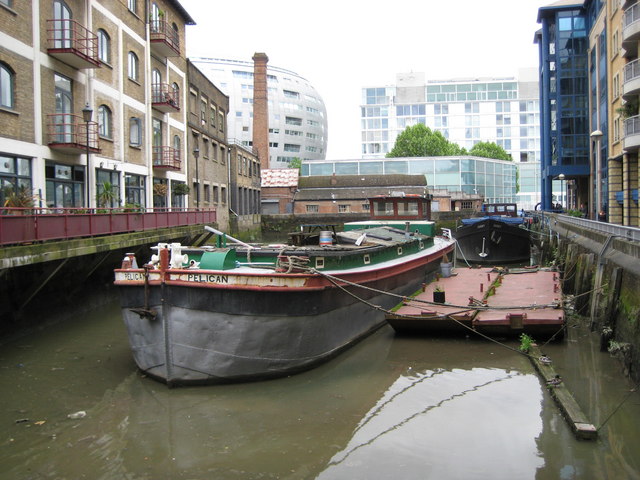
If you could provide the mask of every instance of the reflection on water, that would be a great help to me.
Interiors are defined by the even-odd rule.
[[[465,339],[426,339],[395,337],[391,328],[384,328],[327,364],[306,373],[272,381],[219,386],[170,389],[138,374],[132,360],[118,308],[114,301],[108,307],[4,345],[0,351],[0,420],[4,426],[0,449],[0,478],[33,479],[178,479],[361,479],[382,478],[423,479],[501,479],[640,478],[637,454],[640,406],[636,393],[622,406],[605,426],[597,442],[576,441],[526,358],[496,345]],[[596,425],[613,410],[628,387],[611,358],[593,348],[590,335],[575,329],[567,343],[550,346],[546,349]],[[66,415],[83,409],[88,414],[84,419],[70,420]]]
[[[535,478],[535,471],[545,463],[538,455],[535,439],[541,432],[542,424],[540,419],[541,399],[540,386],[536,376],[496,369],[478,368],[469,370],[440,370],[399,377],[358,425],[345,449],[333,457],[329,466],[318,478],[325,479],[366,478],[391,478],[399,473],[401,478],[494,478],[517,479]],[[519,459],[502,465],[501,457]],[[515,417],[519,419],[518,429],[514,429],[512,422]]]

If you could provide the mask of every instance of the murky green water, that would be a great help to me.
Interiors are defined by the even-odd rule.
[[[0,424],[0,479],[19,479],[537,479],[640,479],[640,394],[634,392],[604,426],[597,441],[577,441],[526,358],[494,344],[466,339],[431,339],[397,338],[389,327],[383,329],[329,363],[307,373],[273,381],[234,385],[172,389],[140,375],[133,363],[116,301],[105,307],[3,345],[0,350]],[[617,362],[597,350],[597,339],[582,329],[572,328],[566,343],[544,347],[594,424],[599,425],[616,407],[632,386],[621,374]],[[70,419],[66,415],[85,410],[86,418]]]

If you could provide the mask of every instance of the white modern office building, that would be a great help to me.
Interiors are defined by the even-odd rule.
[[[295,157],[302,160],[325,159],[327,143],[327,117],[324,102],[318,93],[308,81],[294,72],[267,64],[268,111],[269,117],[269,168],[286,168]],[[228,136],[231,141],[235,140],[246,147],[252,147],[253,131],[253,86],[254,62],[211,58],[197,57],[190,59],[209,79],[229,97]]]
[[[517,78],[475,78],[444,80],[426,80],[424,73],[402,73],[396,75],[396,84],[392,86],[362,88],[361,106],[361,151],[363,159],[382,158],[393,148],[396,138],[406,127],[421,123],[434,130],[440,131],[448,140],[469,150],[477,142],[495,142],[510,153],[519,170],[517,202],[527,209],[533,208],[540,200],[540,124],[538,80],[535,69],[521,69]]]

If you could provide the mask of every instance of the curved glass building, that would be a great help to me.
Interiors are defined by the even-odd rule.
[[[286,168],[295,157],[304,160],[325,159],[327,143],[327,117],[324,102],[318,93],[308,81],[294,72],[267,64],[267,81],[268,95],[270,168]],[[253,129],[253,62],[201,57],[190,58],[200,71],[229,97],[228,137],[247,147],[252,147]]]

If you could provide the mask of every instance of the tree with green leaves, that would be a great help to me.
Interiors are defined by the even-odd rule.
[[[408,127],[397,137],[393,149],[385,156],[389,158],[400,157],[417,157],[467,155],[466,150],[458,145],[449,141],[438,131],[433,131],[422,123]]]
[[[505,151],[503,147],[493,142],[479,142],[474,145],[470,150],[468,154],[472,156],[503,160],[513,161],[511,155]]]
[[[289,168],[295,168],[300,169],[302,164],[302,160],[298,157],[294,157],[294,158],[290,160],[289,164]]]

